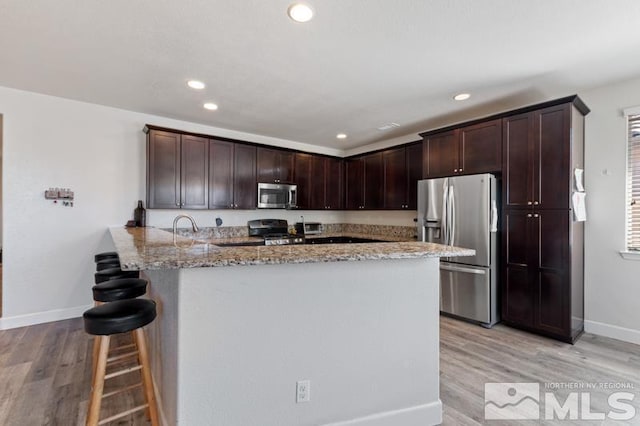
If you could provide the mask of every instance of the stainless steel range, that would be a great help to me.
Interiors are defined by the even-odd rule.
[[[278,219],[261,219],[259,220],[252,220],[248,222],[248,228],[249,236],[262,237],[265,245],[279,245],[304,244],[305,242],[304,236],[288,234],[288,223],[286,220]]]

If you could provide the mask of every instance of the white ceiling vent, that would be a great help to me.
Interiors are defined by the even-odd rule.
[[[392,123],[386,124],[381,126],[377,128],[377,130],[382,131],[384,131],[399,127],[401,126],[397,123],[393,122]]]

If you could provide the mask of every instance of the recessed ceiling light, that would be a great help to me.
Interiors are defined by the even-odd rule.
[[[346,139],[347,137],[348,136],[344,133],[340,133],[336,135],[336,138],[339,139]]]
[[[202,106],[206,109],[209,110],[216,110],[218,109],[218,105],[214,103],[206,103]]]
[[[468,93],[463,93],[456,95],[452,98],[455,100],[460,101],[469,99],[471,95]]]
[[[309,6],[305,4],[301,3],[295,3],[290,5],[287,11],[290,18],[295,21],[302,23],[310,21],[313,17],[314,13],[313,9]]]
[[[196,80],[189,80],[187,83],[187,84],[190,88],[200,90],[205,88],[205,84],[203,82]]]

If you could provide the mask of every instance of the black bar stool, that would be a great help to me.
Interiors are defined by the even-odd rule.
[[[101,252],[103,253],[99,253],[94,256],[94,259],[96,263],[100,261],[100,260],[109,259],[114,259],[112,258],[118,259],[119,257],[117,253],[118,252]]]
[[[148,282],[146,280],[137,278],[124,278],[122,279],[115,279],[106,281],[96,285],[92,289],[94,301],[97,302],[103,303],[136,298],[145,294]]]
[[[88,411],[86,425],[93,426],[107,423],[141,410],[146,410],[152,426],[158,426],[158,416],[145,337],[142,327],[152,322],[156,316],[156,307],[155,302],[143,299],[130,299],[111,302],[89,309],[83,315],[85,332],[99,337],[96,340],[99,346]],[[105,380],[138,370],[141,371],[143,389],[146,403],[99,421],[101,403],[102,399],[119,393],[130,388],[103,394]],[[125,368],[121,370],[106,374],[107,364],[122,359],[118,356],[108,358],[109,352],[110,339],[113,334],[131,332],[137,351],[138,366]]]
[[[139,278],[139,271],[124,271],[119,268],[108,268],[96,272],[94,275],[95,280],[95,284],[99,284],[103,282],[115,279],[128,278]]]
[[[148,283],[146,280],[135,278],[126,278],[124,279],[117,279],[111,280],[95,285],[92,289],[95,306],[98,306],[104,303],[112,302],[120,300],[134,299],[145,294]],[[94,339],[92,359],[92,377],[95,378],[96,368],[98,360],[99,350],[98,338]],[[112,349],[112,352],[135,349],[135,342],[124,344]],[[120,354],[120,359],[124,361],[128,358],[137,354],[137,351]]]

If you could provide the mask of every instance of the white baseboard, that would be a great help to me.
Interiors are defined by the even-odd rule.
[[[439,399],[434,402],[397,410],[389,411],[340,422],[326,424],[323,426],[395,426],[399,425],[408,426],[419,426],[436,425],[442,423],[442,404]]]
[[[71,308],[61,309],[9,317],[4,317],[0,318],[0,330],[4,330],[56,321],[79,317],[82,316],[83,312],[92,307],[93,307],[93,303],[89,305],[84,305]]]
[[[594,321],[585,320],[584,323],[585,332],[616,339],[631,343],[638,344],[640,345],[640,330],[631,329]]]

